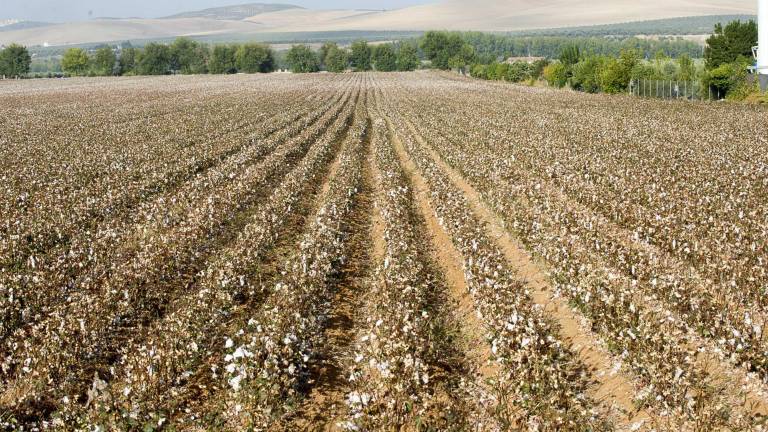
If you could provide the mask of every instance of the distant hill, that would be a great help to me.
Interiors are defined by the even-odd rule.
[[[165,19],[194,18],[203,18],[221,20],[242,20],[257,15],[265,13],[294,9],[304,9],[298,6],[283,4],[252,3],[248,4],[211,8],[198,11],[185,12],[162,18]]]
[[[623,36],[656,35],[672,36],[681,35],[705,35],[711,33],[717,23],[726,23],[737,20],[746,21],[757,19],[756,15],[711,15],[628,22],[612,24],[548,29],[525,30],[508,33],[513,36]]]
[[[20,30],[36,28],[48,26],[53,24],[43,22],[25,21],[9,20],[4,23],[0,22],[0,32]]]

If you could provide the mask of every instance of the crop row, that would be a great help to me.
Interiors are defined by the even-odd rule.
[[[229,337],[221,348],[226,353],[220,372],[231,390],[225,396],[225,416],[230,427],[266,427],[299,400],[308,381],[310,368],[323,344],[323,330],[326,326],[334,290],[331,279],[345,258],[345,244],[349,234],[345,228],[346,221],[354,210],[362,179],[362,162],[367,149],[366,137],[369,126],[364,106],[361,102],[356,108],[353,122],[343,147],[338,168],[321,200],[322,204],[302,236],[298,246],[285,260],[281,271],[265,303],[244,323],[241,329]]]
[[[441,363],[447,355],[441,321],[435,300],[437,296],[435,291],[440,288],[431,271],[427,266],[424,245],[420,238],[424,234],[415,212],[412,190],[398,162],[389,139],[385,120],[374,115],[372,134],[373,160],[373,178],[379,189],[375,199],[377,209],[381,215],[384,246],[383,256],[377,258],[375,274],[364,305],[359,315],[364,318],[357,335],[347,374],[350,386],[346,401],[349,407],[348,418],[341,423],[347,430],[381,430],[406,427],[417,422],[424,427],[442,429],[450,427],[459,428],[466,420],[462,414],[462,403],[453,389],[441,389],[439,381],[449,373]]]

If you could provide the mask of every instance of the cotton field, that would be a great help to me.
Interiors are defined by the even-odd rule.
[[[768,321],[768,113],[759,107],[584,94],[477,81],[446,73],[259,75],[13,81],[0,86],[0,430],[496,431],[758,431],[768,429],[768,342],[763,337]]]

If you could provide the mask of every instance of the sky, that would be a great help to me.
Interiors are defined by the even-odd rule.
[[[91,17],[137,17],[152,18],[166,16],[176,13],[213,7],[257,2],[290,4],[315,9],[351,8],[358,9],[393,9],[431,2],[429,0],[270,0],[80,0],[0,0],[0,20],[9,19],[18,19],[32,21],[59,22],[87,20]]]

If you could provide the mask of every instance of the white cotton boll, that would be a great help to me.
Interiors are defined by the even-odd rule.
[[[232,390],[239,391],[240,389],[240,384],[242,380],[243,376],[239,375],[235,377],[234,377],[228,381],[229,385],[234,389]]]
[[[232,339],[228,338],[225,343],[225,348],[228,349],[232,347],[233,347],[234,343]]]
[[[235,372],[236,368],[236,365],[234,364],[228,364],[226,367],[226,371],[231,374]]]
[[[680,377],[681,377],[684,372],[683,370],[678,367],[677,369],[676,367],[676,372],[674,377],[674,381],[678,381]]]
[[[245,348],[241,346],[242,347],[238,347],[236,351],[234,352],[233,356],[235,359],[245,357],[252,357],[252,354],[245,349]]]
[[[531,343],[531,339],[527,338],[524,338],[521,343],[521,346],[524,348],[530,344]]]

